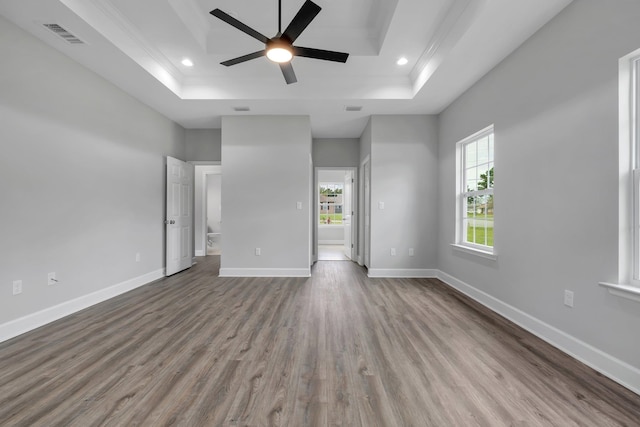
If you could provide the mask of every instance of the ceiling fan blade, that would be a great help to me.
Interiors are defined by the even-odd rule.
[[[209,13],[214,16],[254,38],[266,44],[270,39],[253,29],[219,9],[214,9]]]
[[[254,52],[243,56],[232,59],[222,62],[221,61],[221,65],[229,66],[234,65],[264,56],[266,53],[265,49],[260,51]]]
[[[286,63],[280,63],[280,68],[282,72],[286,82],[288,84],[296,83],[297,79],[292,66],[290,62]]]
[[[289,25],[284,31],[283,36],[293,42],[295,41],[302,32],[311,22],[321,10],[321,7],[309,0],[307,0],[300,9]]]
[[[346,63],[349,53],[344,53],[340,52],[317,49],[304,47],[298,47],[294,46],[294,55],[298,56],[330,61]]]

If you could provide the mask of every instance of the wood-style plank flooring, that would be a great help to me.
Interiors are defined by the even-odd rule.
[[[310,279],[217,278],[218,257],[206,257],[188,271],[158,281],[4,343],[0,344],[0,426],[268,426],[636,426],[640,425],[640,398],[434,279],[368,279],[364,270],[351,262],[318,262]]]

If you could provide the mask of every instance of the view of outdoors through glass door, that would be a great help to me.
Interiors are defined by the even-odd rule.
[[[318,256],[318,260],[350,260],[352,255],[352,229],[351,225],[352,219],[352,194],[354,171],[346,169],[338,170],[325,170],[319,169],[318,174],[317,199],[317,206]]]

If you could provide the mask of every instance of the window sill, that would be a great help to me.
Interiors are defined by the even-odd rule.
[[[497,254],[462,245],[458,244],[450,244],[454,250],[477,256],[490,260],[497,261],[498,257]]]
[[[624,298],[640,302],[640,287],[630,286],[631,285],[617,284],[604,282],[600,282],[599,285],[607,288],[609,292],[613,295]]]

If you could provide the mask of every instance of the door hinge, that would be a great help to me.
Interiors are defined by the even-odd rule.
[[[352,242],[351,246],[352,250],[354,248],[354,244]]]
[[[351,182],[354,183],[354,178],[353,179],[352,177]]]

